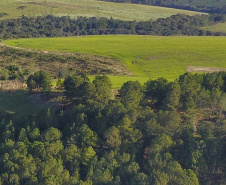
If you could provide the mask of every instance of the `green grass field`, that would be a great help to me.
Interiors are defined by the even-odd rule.
[[[38,16],[50,14],[57,16],[64,16],[68,15],[72,17],[82,16],[91,17],[108,17],[108,18],[112,17],[116,19],[127,20],[139,20],[137,21],[146,20],[150,20],[150,19],[154,20],[158,18],[165,18],[175,14],[181,13],[191,15],[197,14],[197,12],[194,12],[182,10],[167,8],[150,6],[130,4],[126,4],[106,2],[102,1],[92,0],[32,0],[0,0],[0,13],[4,13],[9,14],[0,18],[0,20],[5,19],[9,19],[21,17],[23,14],[27,16]]]
[[[181,37],[183,36],[173,37],[147,36],[112,35],[110,36],[88,36],[80,37],[58,38],[48,38],[28,39],[8,40],[3,42],[6,44],[19,47],[36,49],[40,50],[63,51],[81,53],[89,53],[89,54],[106,56],[118,59],[123,62],[126,67],[133,72],[136,77],[112,77],[113,84],[116,83],[116,87],[120,86],[125,81],[130,80],[128,79],[138,80],[143,83],[150,78],[155,78],[164,77],[169,80],[173,80],[177,78],[186,71],[188,66],[198,66],[209,67],[226,68],[226,64],[225,60],[226,56],[226,37]]]
[[[219,23],[212,26],[205,27],[202,29],[207,30],[214,32],[219,32],[226,33],[226,22],[222,23]]]

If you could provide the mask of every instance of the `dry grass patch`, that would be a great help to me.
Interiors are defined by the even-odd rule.
[[[23,49],[15,47],[7,46],[0,44],[0,66],[5,67],[11,65],[17,65],[21,66],[23,70],[28,70],[32,73],[39,70],[43,70],[51,73],[52,77],[56,77],[59,72],[68,74],[73,73],[77,73],[86,72],[91,75],[103,74],[114,75],[122,75],[131,76],[133,75],[119,60],[110,58],[110,57],[101,56],[85,54],[79,54],[66,52],[52,51],[40,51],[28,49]]]
[[[215,72],[226,71],[226,68],[222,68],[210,67],[196,66],[188,66],[186,70],[188,72],[201,72],[206,73],[204,72],[210,73]]]

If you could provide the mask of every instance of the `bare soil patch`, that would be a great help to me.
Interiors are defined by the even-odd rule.
[[[226,71],[226,68],[222,68],[210,67],[196,66],[188,66],[186,70],[188,72],[206,72],[210,73],[222,71]]]

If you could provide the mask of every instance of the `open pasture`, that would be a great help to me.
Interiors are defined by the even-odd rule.
[[[226,37],[184,37],[180,36],[176,37],[149,36],[115,35],[109,35],[107,36],[89,36],[79,37],[57,38],[20,39],[16,40],[8,40],[3,42],[6,44],[18,47],[29,48],[40,50],[58,51],[80,53],[85,53],[110,57],[119,60],[133,73],[135,77],[125,77],[127,80],[131,78],[135,80],[137,76],[138,81],[144,82],[144,79],[164,77],[169,80],[173,80],[179,77],[179,75],[183,74],[189,66],[200,66],[207,67],[226,68]],[[123,81],[121,76],[119,81]],[[113,78],[117,81],[116,77]]]
[[[127,20],[135,20],[139,21],[144,20],[154,20],[158,18],[165,18],[175,14],[181,13],[191,15],[199,14],[195,12],[170,8],[140,5],[130,4],[115,3],[93,0],[0,0],[0,20],[5,19],[9,19],[21,17],[23,15],[30,17],[33,16],[39,16],[51,14],[57,16],[65,16],[67,15],[73,17],[81,16],[92,17],[105,17],[109,18],[112,17],[116,19]]]

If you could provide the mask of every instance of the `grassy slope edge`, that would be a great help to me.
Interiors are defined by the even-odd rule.
[[[116,35],[115,35],[106,36],[88,36],[80,37],[58,38],[49,38],[27,39],[12,40],[4,41],[5,44],[7,44],[19,47],[29,48],[42,50],[59,51],[81,53],[85,53],[110,57],[122,61],[128,69],[132,71],[135,76],[144,83],[143,79],[164,77],[170,80],[174,80],[180,75],[184,73],[189,66],[198,66],[209,67],[226,68],[225,57],[226,59],[226,52],[224,48],[226,48],[226,37],[185,37],[181,36],[175,37],[147,36]]]
[[[159,7],[142,5],[114,3],[94,0],[45,0],[47,1],[39,0],[32,1],[28,0],[0,0],[0,13],[6,13],[7,15],[0,17],[0,20],[5,19],[9,19],[21,17],[23,14],[29,17],[34,16],[38,16],[50,14],[57,16],[64,16],[68,15],[72,17],[82,16],[91,17],[105,17],[109,18],[112,17],[116,19],[127,20],[135,20],[139,21],[150,20],[150,19],[155,20],[158,18],[165,18],[170,16],[176,14],[180,13],[190,15],[200,14],[199,12],[195,12],[170,8]]]
[[[211,26],[205,27],[202,29],[214,32],[219,32],[226,33],[226,22],[222,23],[219,23]]]

